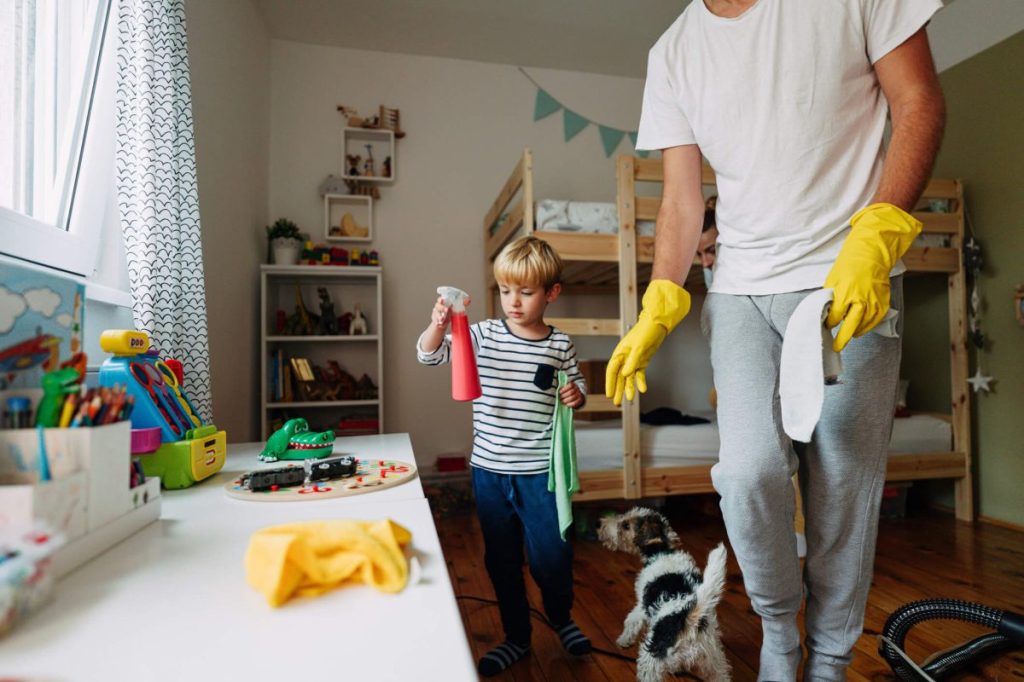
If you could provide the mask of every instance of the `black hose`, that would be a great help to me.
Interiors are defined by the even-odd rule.
[[[907,632],[915,625],[926,620],[957,620],[970,622],[992,628],[995,632],[984,635],[937,656],[921,667],[927,675],[934,679],[939,679],[950,675],[975,661],[1007,648],[1024,646],[1024,616],[979,604],[949,599],[926,599],[909,603],[901,607],[887,619],[882,634],[902,651]],[[893,646],[883,642],[879,646],[879,653],[884,657],[899,679],[915,682],[924,679],[908,662],[903,659]]]

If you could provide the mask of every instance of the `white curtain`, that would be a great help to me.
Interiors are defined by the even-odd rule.
[[[184,389],[205,422],[212,422],[208,339],[203,262],[202,255],[184,0],[119,0],[119,25],[116,161],[119,205],[127,253],[135,325],[148,333],[163,357],[180,359],[185,371]]]

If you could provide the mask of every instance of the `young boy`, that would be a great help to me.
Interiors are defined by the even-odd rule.
[[[527,236],[509,244],[495,261],[494,271],[506,320],[485,320],[470,327],[483,393],[473,404],[474,441],[471,462],[474,495],[485,546],[485,563],[498,600],[506,641],[482,657],[477,668],[483,677],[493,676],[527,655],[530,645],[531,621],[522,568],[524,539],[531,573],[541,591],[546,614],[569,654],[580,656],[591,652],[591,644],[570,618],[573,597],[571,544],[561,540],[554,493],[548,491],[548,461],[556,399],[576,410],[585,403],[586,384],[578,368],[574,346],[569,336],[544,322],[544,309],[560,295],[561,257],[543,240]],[[450,337],[444,334],[449,322],[449,310],[439,298],[431,313],[431,322],[419,338],[416,352],[420,363],[435,365],[449,361]],[[557,388],[557,371],[566,371],[569,381],[560,392]]]

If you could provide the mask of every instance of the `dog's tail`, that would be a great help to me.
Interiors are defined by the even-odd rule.
[[[713,613],[719,602],[723,591],[727,574],[726,566],[727,552],[724,546],[721,542],[715,549],[710,552],[704,572],[702,584],[696,590],[696,604],[688,616],[687,631],[695,632],[702,627],[703,623],[708,615]]]

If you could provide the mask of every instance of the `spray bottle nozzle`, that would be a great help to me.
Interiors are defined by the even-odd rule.
[[[469,298],[468,294],[459,288],[448,286],[442,286],[437,288],[437,292],[444,301],[446,305],[450,307],[453,312],[459,313],[465,311],[465,301]]]

